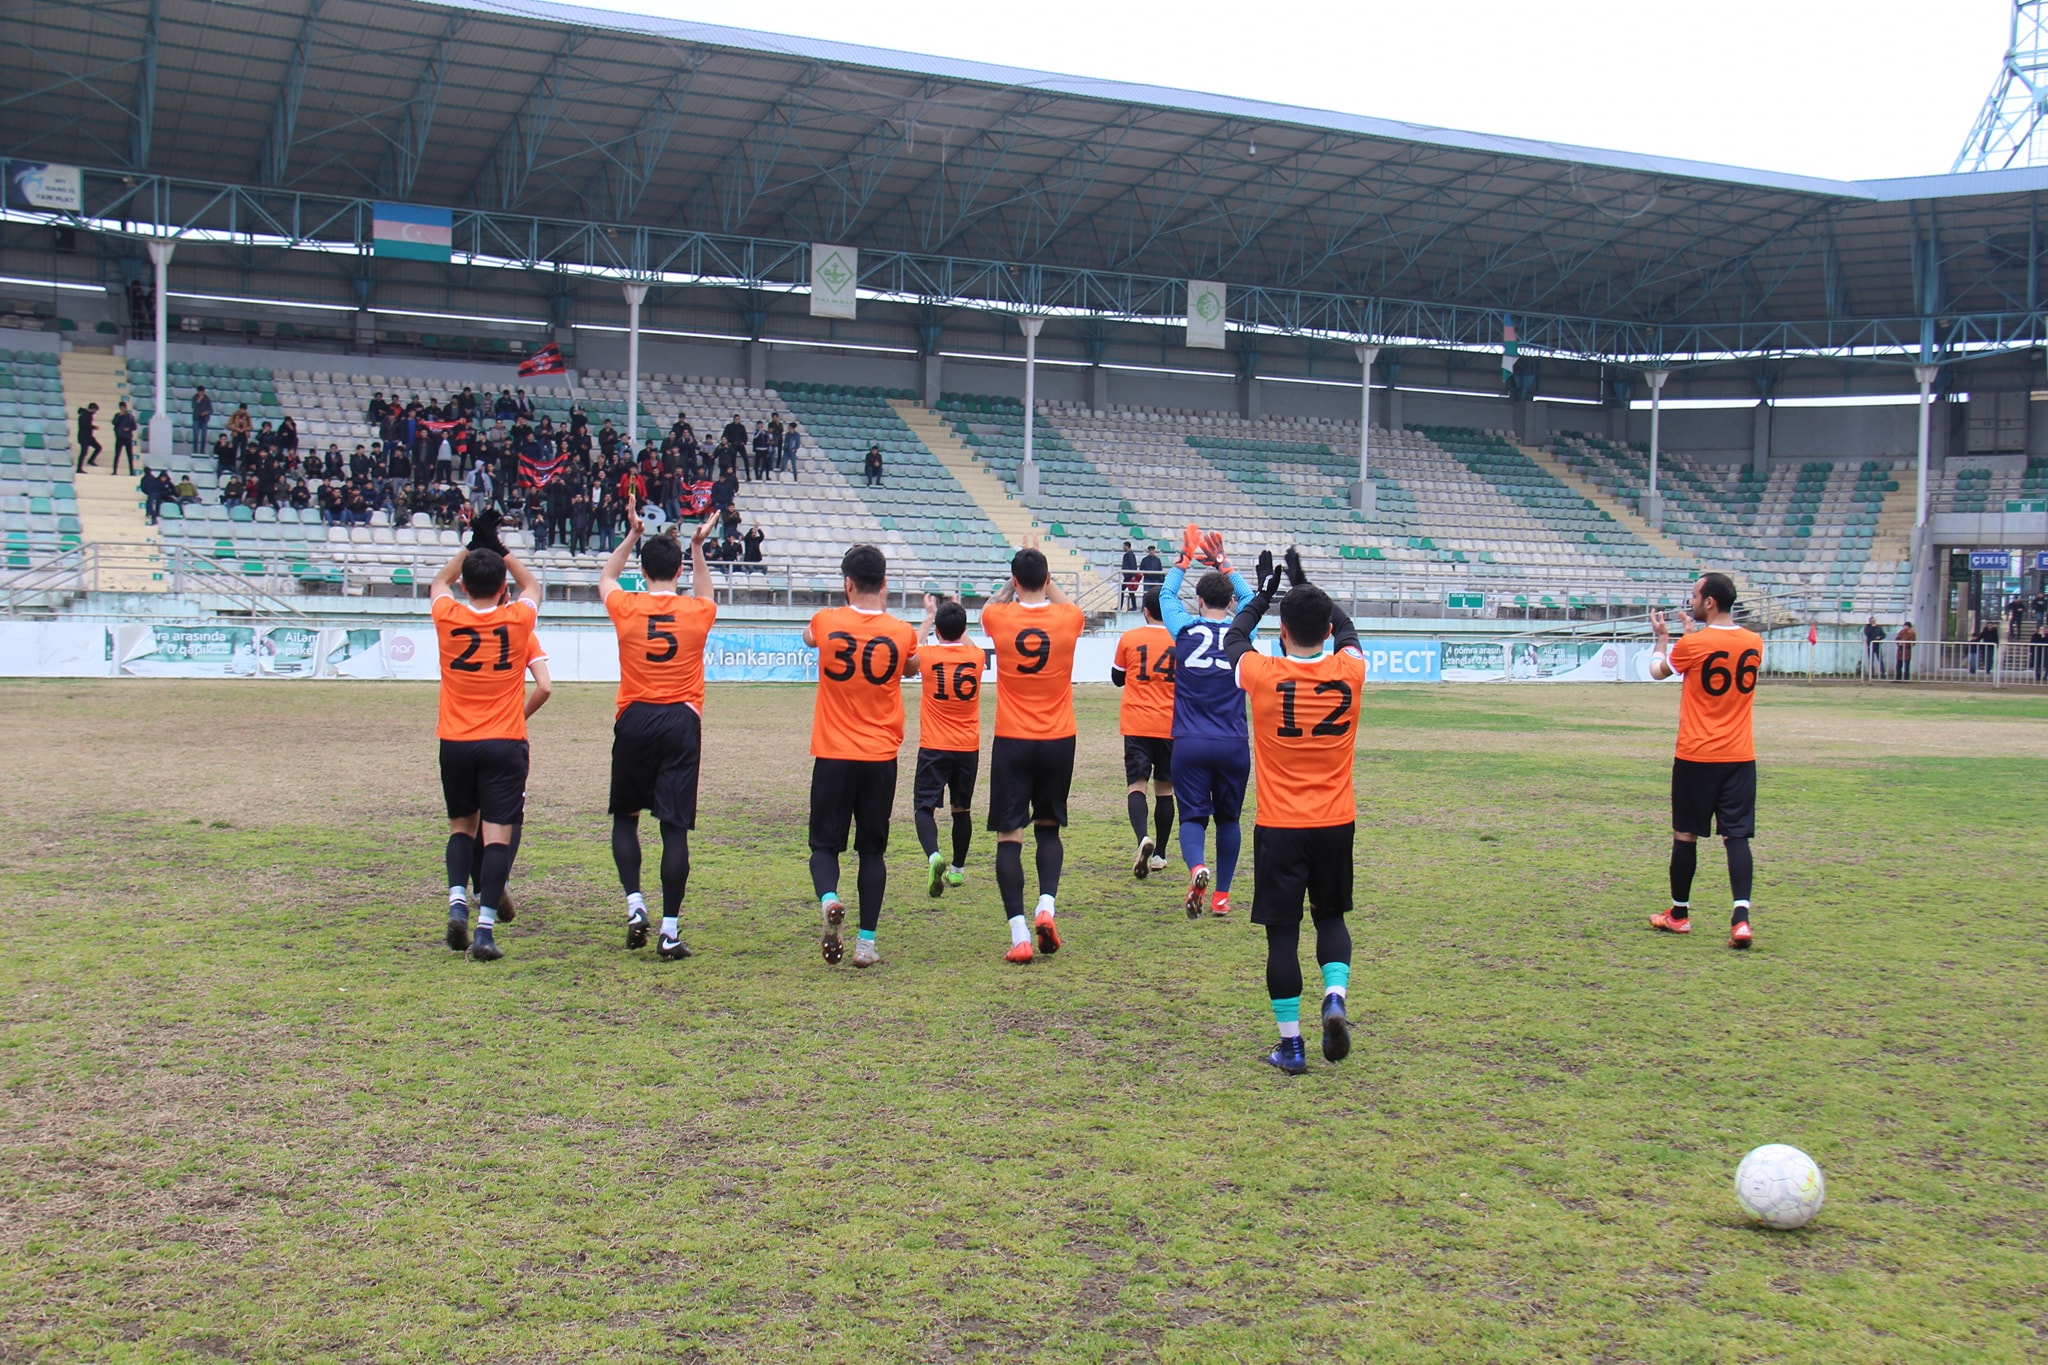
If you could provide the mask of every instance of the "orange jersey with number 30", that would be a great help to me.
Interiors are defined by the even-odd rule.
[[[1742,627],[1710,625],[1674,640],[1668,657],[1671,668],[1682,678],[1676,758],[1698,762],[1753,762],[1752,715],[1754,694],[1763,656],[1763,641],[1759,635]]]
[[[819,651],[819,684],[814,713],[811,753],[814,757],[876,762],[896,759],[905,734],[905,710],[901,685],[902,675],[918,651],[913,627],[884,612],[844,606],[818,612],[809,625]]]
[[[982,609],[981,625],[992,641],[997,659],[997,702],[994,733],[999,738],[1054,739],[1076,735],[1072,678],[1075,647],[1085,627],[1085,615],[1079,607],[1069,604],[1005,602],[988,604]]]
[[[438,647],[441,679],[436,737],[447,740],[526,739],[525,682],[528,659],[543,656],[533,642],[537,608],[524,598],[482,612],[450,595],[435,597],[430,609]]]
[[[615,708],[620,712],[635,701],[658,704],[687,703],[701,714],[705,696],[704,648],[716,616],[716,605],[708,599],[669,593],[633,592],[615,588],[604,603],[617,635],[621,673]]]
[[[980,745],[980,685],[987,658],[981,647],[965,639],[955,642],[925,643],[918,648],[918,659],[921,672],[919,748],[947,752],[978,752]]]
[[[1114,656],[1114,667],[1125,672],[1120,708],[1120,733],[1126,736],[1173,738],[1176,650],[1174,638],[1163,626],[1147,625],[1127,631],[1120,637]]]
[[[1250,700],[1250,726],[1257,787],[1256,826],[1270,828],[1323,828],[1355,824],[1356,800],[1353,776],[1358,704],[1366,676],[1366,661],[1355,651],[1343,650],[1315,659],[1278,658],[1257,652],[1242,655],[1237,664],[1237,681]]]

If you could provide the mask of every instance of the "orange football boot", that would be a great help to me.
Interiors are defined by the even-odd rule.
[[[1211,902],[1211,913],[1215,916],[1227,916],[1230,912],[1229,896],[1227,892],[1218,891],[1213,894]]]
[[[1055,954],[1061,948],[1061,940],[1057,930],[1053,913],[1049,911],[1040,911],[1036,916],[1034,926],[1038,951],[1047,955]]]
[[[1729,940],[1729,947],[1736,949],[1748,949],[1752,946],[1753,936],[1750,923],[1746,920],[1735,924],[1731,928]]]
[[[1648,921],[1653,929],[1676,934],[1686,934],[1690,932],[1690,918],[1674,918],[1668,909],[1655,915]]]
[[[1028,940],[1023,942],[1012,945],[1006,954],[1006,961],[1015,964],[1028,964],[1033,960],[1034,954],[1032,943]]]

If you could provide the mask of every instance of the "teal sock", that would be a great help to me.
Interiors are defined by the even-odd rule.
[[[871,929],[860,929],[857,935],[859,939],[873,942],[876,937],[876,931]]]
[[[836,891],[824,893],[821,897],[821,908],[829,908],[831,905],[838,904],[840,900],[839,894]]]
[[[1300,1011],[1300,996],[1282,999],[1277,997],[1269,1001],[1282,1038],[1299,1037],[1300,1033],[1299,1017]]]
[[[1321,965],[1325,994],[1336,993],[1342,996],[1347,994],[1350,971],[1350,963],[1332,962]]]

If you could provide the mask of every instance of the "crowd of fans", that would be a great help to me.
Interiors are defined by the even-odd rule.
[[[506,526],[529,530],[536,549],[560,547],[575,555],[609,553],[624,532],[629,504],[655,525],[718,515],[718,528],[705,549],[712,562],[759,571],[765,534],[741,513],[740,484],[797,476],[803,432],[776,412],[749,427],[738,413],[712,437],[701,437],[681,412],[660,443],[634,444],[607,419],[593,428],[580,402],[573,402],[563,422],[538,413],[524,389],[481,396],[467,388],[442,401],[374,394],[363,417],[378,435],[344,455],[338,443],[302,452],[295,420],[255,423],[245,405],[237,406],[212,444],[223,504],[318,510],[324,523],[337,526],[369,525],[381,511],[399,525],[422,513],[436,526],[460,530],[487,507],[501,512]],[[146,469],[143,489],[152,519],[164,501],[196,501],[197,490]],[[206,429],[195,403],[195,434],[203,441]]]

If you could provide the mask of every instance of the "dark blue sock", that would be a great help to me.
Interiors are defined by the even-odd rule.
[[[1183,860],[1190,869],[1206,863],[1204,848],[1206,829],[1206,820],[1191,820],[1182,820],[1179,829],[1181,849]]]
[[[1215,886],[1218,891],[1226,892],[1230,889],[1241,847],[1241,825],[1237,822],[1224,822],[1219,819],[1216,828],[1216,841],[1217,861]]]

